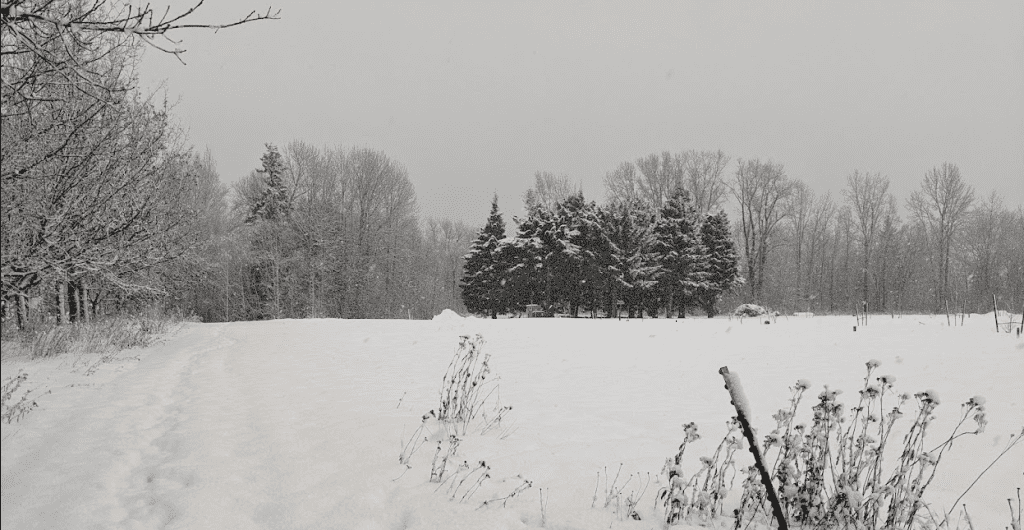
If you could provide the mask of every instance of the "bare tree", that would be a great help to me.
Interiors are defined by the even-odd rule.
[[[958,230],[963,224],[974,201],[974,189],[962,180],[959,168],[955,164],[944,163],[926,173],[919,190],[913,192],[907,202],[908,208],[917,220],[926,227],[933,249],[936,269],[935,308],[937,309],[949,299],[950,291],[949,281],[952,244]]]
[[[683,168],[680,158],[664,150],[660,155],[653,153],[637,159],[635,164],[641,175],[639,182],[640,196],[654,211],[658,211],[668,200],[674,190],[683,185]]]
[[[808,227],[814,203],[814,193],[803,181],[795,181],[786,203],[787,216],[791,219],[792,233],[792,244],[794,251],[794,293],[798,301],[804,301],[808,299],[809,286],[805,277],[804,258],[804,249],[806,245]]]
[[[622,162],[616,169],[606,174],[604,180],[606,191],[606,197],[609,202],[615,202],[623,204],[630,204],[634,203],[640,199],[642,193],[641,188],[641,176],[632,162]]]
[[[677,164],[682,167],[683,177],[683,185],[691,195],[695,207],[701,218],[718,210],[725,198],[727,188],[724,178],[724,171],[730,160],[721,150],[715,151],[702,151],[690,150],[676,155]]]
[[[895,199],[889,192],[889,178],[876,173],[862,173],[855,171],[847,177],[847,187],[843,192],[855,218],[862,254],[862,301],[869,301],[869,275],[878,234],[885,216],[895,211]]]
[[[546,171],[538,171],[534,175],[535,179],[534,186],[525,192],[523,199],[529,209],[534,206],[542,206],[549,209],[554,209],[555,205],[563,201],[568,197],[580,190],[580,186],[572,183],[568,175],[559,175]]]
[[[784,201],[790,194],[793,185],[786,175],[782,165],[755,159],[745,161],[741,159],[731,186],[732,191],[739,204],[741,215],[741,233],[743,238],[747,271],[747,277],[751,298],[755,301],[761,301],[765,284],[765,271],[771,249],[774,244],[773,237],[781,222],[786,216]]]

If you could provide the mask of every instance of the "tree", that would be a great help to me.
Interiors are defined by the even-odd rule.
[[[658,279],[658,289],[664,294],[664,302],[668,316],[673,310],[677,310],[680,317],[685,317],[687,306],[696,305],[698,293],[708,289],[707,280],[707,255],[699,237],[697,215],[687,192],[681,187],[674,190],[662,208],[653,229],[655,241],[654,247],[661,273]]]
[[[861,244],[862,258],[862,301],[869,302],[869,275],[879,231],[882,227],[884,219],[895,211],[895,200],[889,192],[889,178],[876,173],[861,173],[855,170],[847,179],[847,187],[844,191],[844,195],[856,220],[856,226]]]
[[[505,237],[505,224],[501,214],[498,210],[498,198],[496,194],[492,201],[491,210],[486,223],[471,246],[465,261],[463,278],[461,284],[463,301],[469,311],[476,313],[490,314],[492,319],[496,319],[498,314],[508,308],[505,284],[507,268],[502,260],[500,243]]]
[[[290,216],[291,210],[289,191],[284,182],[284,175],[286,168],[284,161],[276,146],[266,143],[266,151],[261,157],[262,168],[256,171],[260,178],[260,193],[252,205],[249,217],[250,222],[258,219],[273,222],[277,222],[285,220]]]
[[[743,238],[747,271],[747,278],[752,301],[760,302],[764,293],[765,273],[769,255],[774,245],[773,237],[781,222],[786,216],[784,200],[791,193],[792,183],[787,177],[781,164],[770,162],[763,162],[757,159],[745,161],[741,159],[731,189],[739,204],[741,216],[741,233]]]
[[[604,180],[607,198],[610,203],[617,203],[623,205],[628,204],[632,204],[640,200],[642,194],[640,181],[641,177],[638,173],[635,165],[631,162],[623,162],[613,171],[606,173]]]
[[[659,271],[656,254],[653,249],[655,242],[652,230],[656,216],[644,202],[637,198],[629,201],[614,201],[601,211],[602,229],[609,241],[609,261],[607,265],[606,288],[607,301],[606,311],[608,316],[617,315],[618,303],[621,299],[630,318],[635,317],[647,304],[648,299],[653,297]]]
[[[705,268],[707,276],[705,283],[698,293],[698,298],[701,306],[710,318],[717,314],[717,304],[721,299],[723,293],[730,291],[743,283],[743,279],[739,275],[738,257],[732,237],[731,227],[727,215],[723,210],[716,214],[706,216],[700,230],[700,241],[706,252],[706,263]]]
[[[546,171],[537,171],[534,176],[535,180],[534,186],[525,193],[523,198],[528,210],[532,205],[539,205],[551,209],[574,193],[579,191],[579,186],[573,185],[567,175],[559,175]]]
[[[935,260],[935,307],[937,311],[949,299],[950,293],[949,281],[952,244],[959,228],[961,228],[974,201],[974,189],[963,181],[959,168],[954,164],[944,163],[926,173],[919,190],[912,192],[907,202],[908,208],[917,220],[925,226],[933,248],[933,256]]]
[[[636,166],[643,178],[639,179],[640,197],[656,210],[660,209],[671,196],[675,189],[682,186],[683,170],[681,159],[666,150],[659,154],[653,153],[636,160]]]
[[[683,172],[683,185],[691,194],[695,208],[699,216],[703,217],[719,209],[724,200],[727,189],[723,176],[724,171],[730,160],[721,150],[713,151],[708,150],[702,151],[690,150],[676,155]]]

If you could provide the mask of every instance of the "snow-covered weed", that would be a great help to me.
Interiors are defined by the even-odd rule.
[[[776,428],[764,437],[762,451],[767,462],[773,454],[775,463],[770,472],[789,523],[805,528],[823,529],[841,527],[903,529],[920,528],[928,524],[928,511],[922,497],[934,478],[940,461],[955,439],[965,435],[982,433],[986,424],[984,398],[976,396],[962,404],[960,419],[952,433],[936,446],[929,449],[925,443],[926,435],[940,401],[936,392],[929,390],[911,396],[894,392],[892,376],[873,376],[879,362],[869,360],[864,382],[855,406],[847,411],[838,398],[841,392],[826,387],[816,398],[811,425],[795,424],[796,411],[810,383],[802,379],[792,386],[789,406],[775,413]],[[740,509],[735,512],[737,529],[746,520],[766,520],[765,495],[756,472],[748,467]],[[893,441],[894,424],[905,416],[905,408],[913,402],[912,422],[903,438],[899,454],[892,466],[885,466],[886,449]],[[973,421],[973,428],[965,427]]]
[[[634,474],[630,474],[628,478],[620,485],[618,481],[621,474],[622,464],[620,464],[615,476],[609,484],[609,475],[606,467],[604,470],[603,508],[613,507],[620,520],[629,519],[640,520],[641,516],[636,509],[643,497],[652,480],[650,473],[642,474],[636,472],[634,482]],[[599,470],[592,504],[592,508],[596,506],[598,499],[598,493],[602,479],[602,474]]]
[[[499,390],[496,379],[488,381],[487,378],[490,374],[490,355],[482,352],[484,338],[479,334],[473,336],[463,335],[443,378],[437,417],[454,434],[462,436],[467,434],[471,422],[479,416],[482,418],[481,434],[500,427],[502,420],[513,407],[500,405],[500,399],[490,405],[493,409],[489,417],[486,411],[490,398]],[[508,428],[502,431],[503,437],[508,435]]]
[[[10,424],[21,419],[39,405],[28,396],[34,391],[29,389],[19,394],[19,389],[28,378],[28,374],[20,370],[18,374],[3,381],[0,390],[0,397],[2,397],[2,404],[0,404],[0,419],[5,423]]]
[[[658,491],[657,502],[662,508],[666,522],[671,524],[695,517],[703,521],[708,521],[721,514],[723,509],[722,504],[736,477],[735,456],[738,449],[742,448],[742,437],[738,435],[738,422],[734,419],[727,422],[727,432],[711,457],[706,456],[699,459],[700,466],[687,480],[683,467],[683,457],[688,444],[700,438],[696,424],[691,423],[684,425],[684,439],[674,458],[667,459],[662,472],[668,479],[668,485]]]
[[[1012,499],[1008,498],[1007,500],[1009,505],[1011,521],[1011,526],[1012,530],[1021,530],[1021,501],[1020,488],[1017,488],[1017,502],[1016,512],[1014,512],[1014,508],[1012,503]]]
[[[432,462],[430,478],[430,482],[438,483],[442,482],[447,471],[449,461],[453,459],[457,452],[458,446],[461,440],[454,435],[450,435],[446,440],[439,440]],[[442,453],[442,448],[445,444],[447,441],[447,445]]]

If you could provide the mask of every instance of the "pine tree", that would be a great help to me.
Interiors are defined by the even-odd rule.
[[[489,216],[486,223],[471,246],[470,252],[466,257],[462,282],[462,299],[468,310],[474,313],[490,314],[491,318],[497,318],[497,314],[508,309],[509,298],[506,288],[508,269],[503,260],[503,256],[506,252],[501,242],[505,239],[505,224],[497,204],[498,199],[495,194]]]
[[[661,271],[657,286],[663,298],[662,302],[668,315],[676,308],[682,318],[686,316],[686,307],[697,304],[697,293],[706,288],[707,278],[706,266],[707,256],[699,237],[697,222],[697,214],[688,193],[681,187],[677,187],[672,193],[660,212],[660,219],[654,224],[655,246]]]
[[[717,303],[721,300],[722,294],[729,291],[743,283],[743,279],[739,275],[738,264],[739,260],[732,237],[730,226],[726,213],[722,211],[714,215],[708,215],[703,222],[700,232],[701,242],[707,252],[707,279],[706,284],[698,294],[700,304],[710,318],[717,314]]]

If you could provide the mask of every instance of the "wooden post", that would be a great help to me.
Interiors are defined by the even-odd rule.
[[[947,326],[950,326],[950,319],[949,308],[948,299],[944,301],[945,312],[947,319]]]
[[[773,514],[779,525],[779,530],[788,530],[788,523],[783,513],[781,505],[776,493],[770,476],[764,464],[762,456],[747,417],[749,410],[748,402],[744,394],[737,375],[730,372],[727,366],[722,366],[719,371],[725,381],[726,388],[729,392],[734,406],[737,412],[737,418],[755,461],[755,465],[760,473],[761,482],[765,486],[768,498],[772,506]]]

